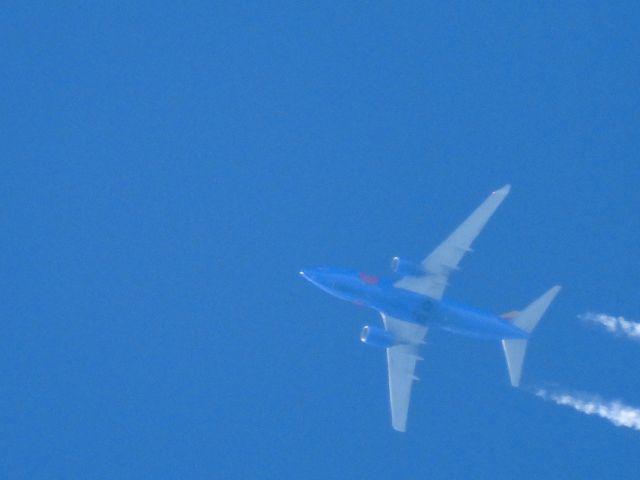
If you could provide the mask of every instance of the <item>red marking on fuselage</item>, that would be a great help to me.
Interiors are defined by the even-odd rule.
[[[521,312],[517,311],[512,311],[510,312],[505,313],[499,316],[501,317],[501,318],[512,321],[513,320],[519,315],[520,315]]]
[[[364,273],[359,273],[359,277],[363,282],[367,284],[372,285],[378,284],[380,280],[379,277],[372,275],[368,275]]]

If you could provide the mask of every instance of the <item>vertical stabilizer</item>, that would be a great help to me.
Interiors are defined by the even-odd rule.
[[[517,316],[513,320],[513,324],[527,333],[531,333],[559,291],[561,287],[556,285],[528,306]],[[511,384],[515,387],[519,386],[527,345],[527,339],[503,339],[502,343],[507,363]]]

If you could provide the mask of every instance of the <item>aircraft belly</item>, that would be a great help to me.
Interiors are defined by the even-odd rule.
[[[455,303],[446,301],[438,301],[427,297],[406,292],[399,294],[397,289],[381,291],[380,296],[373,296],[369,298],[369,306],[392,317],[412,323],[425,326],[444,330],[454,333],[472,337],[490,339],[523,338],[523,333],[508,322],[491,314]]]
[[[443,308],[441,314],[433,326],[434,328],[438,328],[455,333],[478,338],[494,339],[515,338],[526,338],[526,334],[520,331],[505,320],[501,319],[490,314],[486,314],[478,311],[466,310],[459,308]]]
[[[371,300],[369,306],[380,312],[397,319],[421,325],[427,325],[427,316],[424,314],[429,311],[425,308],[425,299],[420,296],[414,294],[406,295],[398,295],[398,289],[391,289],[385,292],[377,298]]]

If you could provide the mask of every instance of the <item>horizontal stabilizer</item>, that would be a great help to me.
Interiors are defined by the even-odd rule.
[[[503,318],[512,318],[513,324],[527,333],[531,333],[559,291],[561,287],[556,285],[524,309],[521,313],[513,312],[503,315]],[[527,343],[527,339],[503,339],[502,343],[507,363],[511,384],[515,387],[519,386],[524,359],[526,353]]]
[[[521,373],[527,346],[527,340],[523,339],[514,339],[510,340],[504,339],[502,343],[507,363],[511,384],[511,385],[518,388],[520,381]]]
[[[561,288],[560,286],[556,285],[550,289],[544,294],[524,309],[513,321],[516,326],[528,333],[531,333]]]

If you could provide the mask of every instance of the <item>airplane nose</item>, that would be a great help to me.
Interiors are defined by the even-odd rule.
[[[316,269],[312,268],[305,268],[300,270],[299,274],[304,278],[309,281],[313,282],[318,279],[317,278],[317,273]]]
[[[299,273],[302,277],[308,280],[311,280],[313,272],[313,269],[305,268],[306,269],[301,269]]]

